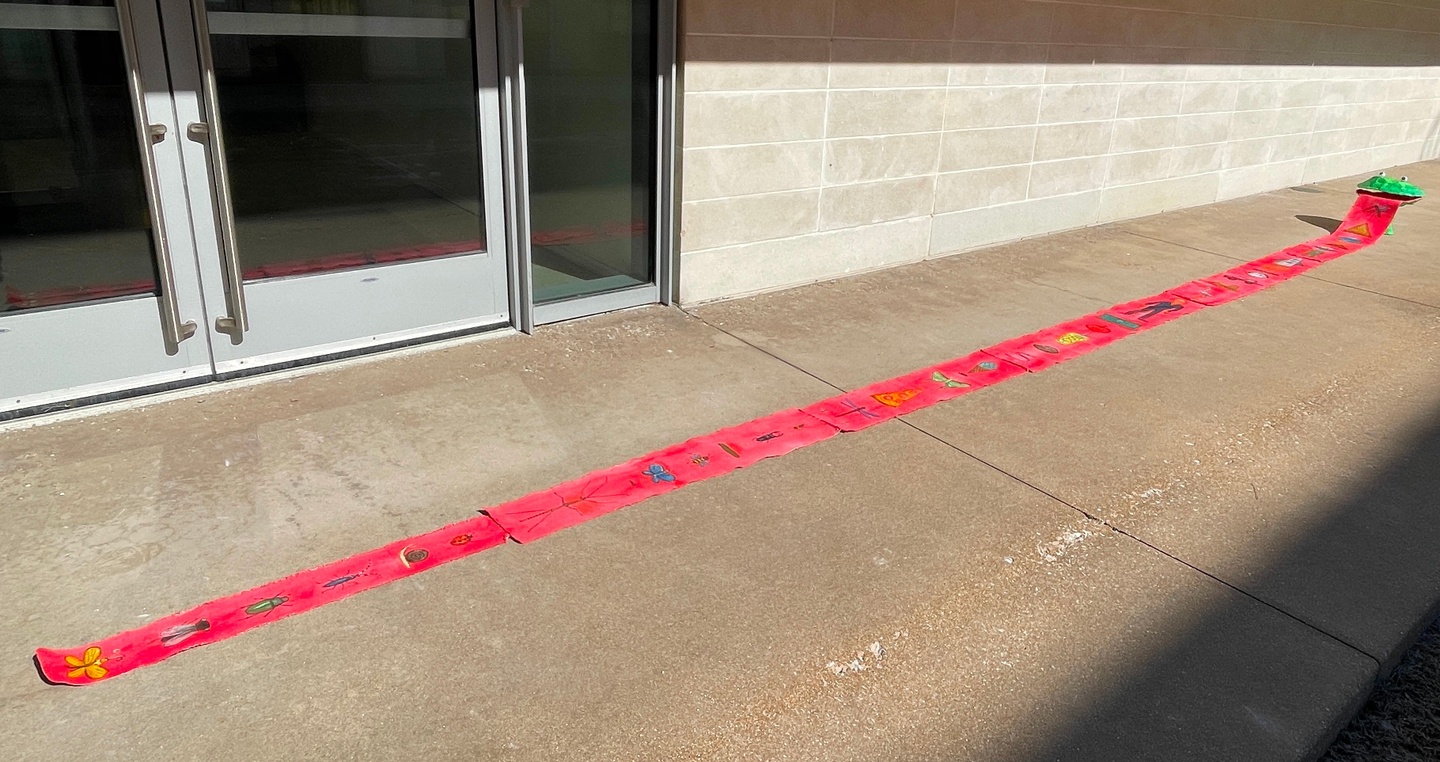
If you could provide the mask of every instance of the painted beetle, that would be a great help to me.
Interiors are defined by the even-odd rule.
[[[245,608],[245,613],[250,616],[261,614],[266,614],[283,605],[289,600],[287,596],[276,596],[256,602]]]
[[[336,578],[322,584],[322,588],[329,589],[344,585],[357,579],[363,575],[363,573],[355,573]]]

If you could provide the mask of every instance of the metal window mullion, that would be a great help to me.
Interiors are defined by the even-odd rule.
[[[511,271],[511,296],[512,318],[517,329],[528,335],[535,330],[535,310],[532,281],[532,256],[528,198],[529,187],[524,76],[523,9],[528,0],[496,0],[502,88],[503,149],[506,199],[507,247]]]
[[[679,238],[676,214],[678,210],[679,147],[677,143],[678,77],[678,0],[657,0],[658,10],[655,19],[655,38],[657,62],[657,141],[654,247],[657,260],[656,276],[661,304],[672,305],[678,303]]]

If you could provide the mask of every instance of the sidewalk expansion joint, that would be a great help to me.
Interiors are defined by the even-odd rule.
[[[801,373],[842,393],[851,391],[824,378],[732,332],[727,330],[684,308],[679,306],[675,308],[685,315],[697,321],[714,330],[724,334],[769,357]]]

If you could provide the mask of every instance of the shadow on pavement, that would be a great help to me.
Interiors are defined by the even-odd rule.
[[[1440,565],[1435,564],[1440,539],[1440,412],[1436,410],[1421,433],[1396,451],[1402,453],[1357,486],[1349,495],[1338,496],[1328,517],[1273,563],[1256,582],[1243,585],[1244,590],[1264,602],[1298,575],[1320,577],[1349,600],[1374,600],[1376,616],[1391,615],[1395,630],[1410,627],[1388,653],[1369,654],[1379,665],[1378,677],[1384,678],[1440,612]],[[1264,715],[1232,698],[1227,702],[1226,681],[1253,681],[1257,675],[1197,674],[1225,642],[1236,640],[1232,630],[1252,601],[1231,597],[1233,602],[1207,614],[1199,625],[1180,636],[1170,648],[1116,679],[1066,730],[1058,735],[1035,760],[1221,759],[1216,752],[1228,746],[1223,739],[1197,737],[1200,728],[1228,727],[1237,735],[1298,738],[1321,729],[1274,727]],[[1373,685],[1366,684],[1309,751],[1298,749],[1308,759],[1319,758],[1366,700]],[[1197,724],[1195,715],[1177,710],[1176,685],[1193,686],[1195,695],[1179,698],[1180,709],[1211,715]],[[1315,698],[1297,684],[1293,701],[1299,704]]]
[[[1296,215],[1295,218],[1300,221],[1320,228],[1324,230],[1328,233],[1334,233],[1338,228],[1341,221],[1328,217],[1309,215]]]
[[[1436,622],[1426,632],[1371,698],[1364,709],[1350,722],[1324,756],[1321,762],[1427,762],[1440,758],[1440,622]]]

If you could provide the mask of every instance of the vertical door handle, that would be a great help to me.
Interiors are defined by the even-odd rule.
[[[153,245],[156,255],[162,331],[168,349],[178,353],[178,345],[196,333],[197,327],[194,321],[181,321],[171,255],[159,190],[159,184],[152,147],[165,139],[166,127],[161,124],[150,124],[136,48],[135,35],[129,0],[116,0],[118,29],[127,70],[127,84],[131,98],[142,171],[142,178],[147,197]]]
[[[191,0],[197,43],[205,121],[188,124],[187,133],[191,139],[206,143],[210,162],[222,267],[224,272],[227,315],[216,317],[215,329],[230,335],[238,343],[249,328],[241,265],[237,246],[233,206],[219,110],[217,85],[206,12],[205,0]]]

